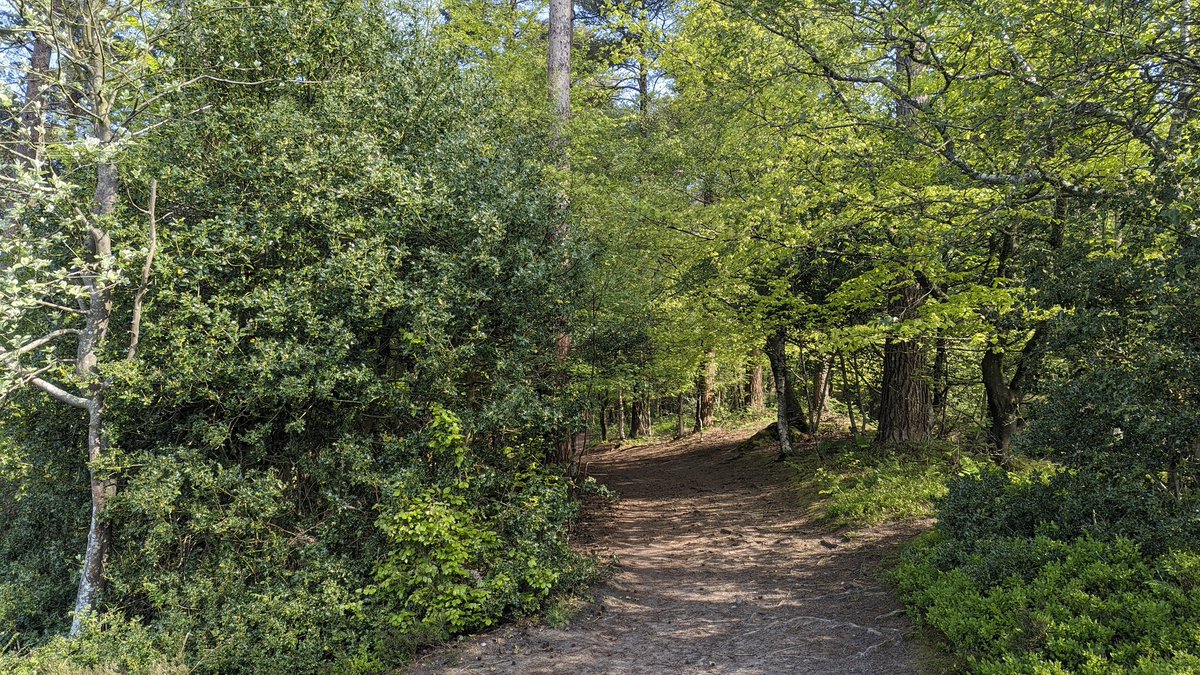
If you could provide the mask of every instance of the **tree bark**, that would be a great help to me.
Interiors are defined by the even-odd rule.
[[[621,442],[627,439],[626,432],[626,426],[625,422],[626,414],[626,406],[623,391],[618,391],[617,417],[618,427],[618,438]]]
[[[570,168],[566,151],[569,143],[565,130],[571,113],[570,104],[570,63],[573,28],[573,0],[550,0],[547,59],[549,96],[556,118],[551,131],[551,147],[561,153],[559,164],[562,169]],[[559,318],[556,342],[559,370],[557,378],[560,389],[566,389],[570,383],[570,375],[566,365],[573,346],[568,317],[564,315]],[[551,221],[548,237],[551,241],[562,242],[568,238],[570,225],[567,216],[569,197],[566,192],[560,192],[556,211]],[[574,426],[569,426],[561,433],[560,440],[557,444],[561,462],[564,454],[573,457]],[[570,267],[570,260],[564,256],[562,263],[564,268]]]
[[[811,394],[809,426],[813,434],[818,432],[823,415],[832,380],[831,375],[833,364],[833,356],[824,359],[814,375],[814,380]]]
[[[644,397],[642,407],[642,436],[653,436],[652,401],[648,395]]]
[[[565,145],[565,123],[571,116],[570,79],[571,44],[573,29],[573,0],[550,0],[549,9],[549,24],[548,67],[549,95],[558,123],[555,132],[555,143],[561,150]]]
[[[780,448],[779,459],[790,457],[793,453],[790,441],[790,427],[786,370],[786,328],[780,327],[767,338],[766,350],[772,366],[773,380],[777,401],[776,432]]]
[[[938,437],[944,436],[946,432],[946,417],[948,405],[949,381],[948,347],[946,338],[939,333],[936,339],[935,356],[933,368],[933,381],[932,404],[934,419],[938,426]]]
[[[19,174],[21,169],[30,170],[34,169],[42,158],[45,140],[44,129],[45,87],[48,79],[51,55],[51,45],[39,33],[35,33],[25,84],[24,98],[20,119],[21,140],[14,149],[15,156],[14,173]],[[0,238],[13,237],[19,224],[13,220],[0,229]],[[16,199],[9,199],[3,207],[10,211]]]
[[[849,379],[848,369],[846,363],[845,353],[840,356],[841,363],[842,381],[842,396],[846,404],[852,438],[857,446],[859,433],[854,412],[857,396],[857,386],[855,386],[855,390],[852,394]]]
[[[685,423],[685,395],[681,393],[677,395],[677,429],[676,436],[681,439],[685,434],[686,430]]]
[[[761,411],[765,406],[764,384],[763,377],[763,368],[760,361],[762,353],[761,350],[757,350],[751,356],[752,362],[748,373],[747,394],[746,401],[748,408],[752,411]]]
[[[985,390],[989,421],[988,438],[997,457],[1003,464],[1010,457],[1012,440],[1021,427],[1020,408],[1025,392],[1035,375],[1037,364],[1037,353],[1046,334],[1046,326],[1043,322],[1035,328],[1017,358],[1012,378],[1006,381],[1004,377],[1004,353],[990,347],[981,361],[981,373]]]
[[[51,57],[51,45],[38,32],[34,37],[28,71],[26,75],[23,107],[20,115],[23,138],[15,150],[21,161],[28,169],[36,166],[42,159],[45,138],[44,127],[45,90],[48,80]]]
[[[885,343],[879,424],[875,441],[876,447],[927,442],[930,438],[931,406],[930,392],[927,380],[927,357],[921,338],[900,339],[890,336]],[[913,280],[907,280],[893,294],[890,311],[900,321],[908,319],[921,303],[922,294],[920,286]]]
[[[784,385],[780,402],[784,404],[787,417],[791,426],[802,432],[808,432],[808,425],[803,411],[794,390],[794,379],[788,367],[786,355],[786,329],[781,329],[784,343],[777,352],[772,350],[769,344],[766,351],[774,378],[782,378]]]
[[[70,634],[77,637],[82,631],[83,621],[94,606],[103,584],[104,567],[111,537],[105,515],[108,503],[116,495],[116,480],[100,473],[97,465],[106,454],[104,399],[107,384],[100,376],[98,367],[101,349],[109,328],[113,302],[110,286],[98,279],[100,270],[113,262],[111,237],[106,228],[115,211],[118,183],[118,170],[115,164],[104,161],[97,167],[93,222],[89,223],[87,241],[89,274],[83,280],[87,293],[87,309],[85,327],[80,336],[76,359],[76,372],[88,391],[88,454],[92,508],[87,541]],[[88,45],[94,60],[88,91],[95,119],[93,135],[101,148],[107,148],[114,140],[109,105],[104,93],[103,46]]]
[[[601,442],[607,442],[609,433],[608,424],[608,405],[606,400],[601,404],[599,416],[599,422],[601,434]]]
[[[643,410],[644,404],[641,398],[636,398],[632,401],[631,408],[631,420],[629,437],[633,439],[639,438],[643,433]]]
[[[921,337],[900,339],[890,335],[886,341],[884,349],[880,412],[875,446],[928,442],[930,436],[931,406],[929,386],[927,380],[927,358]],[[912,274],[907,274],[889,294],[889,314],[901,322],[910,319],[923,302],[922,288]],[[906,49],[916,51],[922,50],[923,44],[899,44],[895,47],[898,81],[911,85],[917,73],[923,68]],[[917,111],[910,99],[896,97],[895,114],[899,127],[910,126]]]
[[[990,347],[985,353],[981,362],[982,378],[986,394],[987,405],[990,422],[988,437],[993,449],[1001,459],[1006,458],[1011,448],[1012,438],[1016,429],[1016,393],[1003,376],[1003,354]]]
[[[715,384],[717,367],[715,350],[709,350],[706,356],[706,360],[703,368],[698,374],[695,382],[697,399],[694,427],[694,432],[700,432],[712,426],[715,403]]]

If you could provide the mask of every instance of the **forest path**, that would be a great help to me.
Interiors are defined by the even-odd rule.
[[[754,447],[740,455],[734,450],[754,432],[717,430],[669,443],[605,450],[589,455],[587,471],[623,497],[611,509],[591,513],[584,530],[600,554],[618,558],[613,576],[594,589],[594,602],[562,628],[510,626],[424,657],[410,669],[410,673],[563,673],[587,675],[598,673],[805,673],[898,675],[918,672],[918,652],[910,638],[912,630],[898,603],[877,580],[882,562],[894,557],[899,546],[922,528],[914,524],[864,529],[847,538],[808,516],[811,497],[801,494],[789,478],[790,470],[774,461],[775,447]]]

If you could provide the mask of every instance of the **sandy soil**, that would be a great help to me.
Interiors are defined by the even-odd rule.
[[[888,674],[918,673],[919,656],[910,623],[878,578],[881,562],[894,557],[901,544],[921,530],[922,524],[894,525],[860,531],[849,537],[813,521],[807,514],[810,499],[797,492],[788,481],[789,469],[773,461],[775,449],[768,446],[735,451],[752,433],[718,430],[672,443],[607,450],[589,456],[588,472],[623,496],[614,507],[592,512],[583,528],[599,554],[616,556],[613,576],[594,590],[594,602],[560,630],[536,625],[506,627],[424,656],[408,671],[415,675],[437,673],[654,673],[766,673]]]

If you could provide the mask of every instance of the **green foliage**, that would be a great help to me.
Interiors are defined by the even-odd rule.
[[[960,567],[944,568],[945,548],[964,545],[936,533],[911,547],[895,576],[908,605],[918,611],[922,621],[941,632],[974,673],[1086,672],[1091,673],[1154,673],[1185,672],[1200,663],[1200,650],[1194,634],[1200,622],[1200,601],[1194,574],[1200,559],[1195,553],[1175,551],[1158,558],[1145,556],[1136,544],[1120,537],[1109,544],[1086,537],[1068,543],[1046,537],[989,539],[975,546],[968,562]]]
[[[535,465],[518,468],[528,455],[508,448],[511,475],[471,464],[456,417],[443,410],[432,434],[438,451],[450,455],[439,459],[439,465],[458,469],[434,486],[423,488],[402,482],[391,488],[392,497],[381,502],[378,526],[388,539],[388,555],[375,571],[376,583],[364,592],[389,609],[388,622],[403,633],[441,637],[491,625],[509,611],[528,613],[538,608],[553,588],[581,570],[566,545],[565,523],[574,516],[574,505],[569,497],[565,482]]]
[[[1186,672],[1200,662],[1200,646],[1194,636],[1200,621],[1200,596],[1196,574],[1200,559],[1192,548],[1197,532],[1194,506],[1167,496],[1160,486],[1132,484],[1074,472],[1033,472],[1014,477],[993,469],[954,479],[947,497],[939,502],[940,520],[937,529],[914,543],[893,575],[907,604],[921,621],[937,629],[973,673],[1042,673],[1046,672],[1143,673]]]
[[[0,669],[7,673],[59,675],[79,674],[96,675],[115,675],[119,673],[143,673],[147,675],[182,675],[190,671],[180,661],[181,644],[162,634],[150,631],[135,619],[127,618],[119,612],[110,612],[101,618],[92,616],[86,623],[84,633],[77,638],[56,637],[30,653],[12,652],[0,655]]]
[[[74,596],[74,584],[63,566],[74,562],[83,546],[87,524],[86,502],[87,476],[73,453],[63,451],[79,443],[78,435],[69,427],[77,418],[49,401],[41,401],[22,412],[20,429],[0,440],[0,520],[4,525],[0,530],[0,632],[0,647],[14,648],[41,641],[57,633]]]
[[[1087,536],[1103,540],[1121,537],[1134,541],[1148,554],[1159,555],[1171,548],[1185,545],[1200,534],[1200,519],[1196,519],[1194,497],[1179,501],[1157,483],[1148,479],[1137,482],[1118,479],[1078,470],[1042,471],[1012,475],[993,467],[979,472],[954,478],[948,495],[939,504],[939,530],[952,540],[975,541],[1001,537],[1032,537],[1042,535],[1065,541]]]
[[[109,453],[102,466],[120,487],[105,516],[114,533],[100,608],[105,619],[71,650],[50,636],[63,630],[87,521],[88,495],[76,416],[51,409],[35,391],[18,391],[0,413],[0,642],[27,664],[142,670],[154,663],[181,664],[197,672],[377,672],[393,667],[420,645],[540,607],[552,590],[577,584],[591,569],[569,549],[567,524],[576,512],[565,478],[542,461],[568,410],[566,395],[547,386],[558,376],[553,329],[574,297],[583,260],[564,271],[565,247],[546,237],[557,195],[528,124],[497,106],[496,89],[383,3],[339,5],[311,0],[277,0],[247,12],[205,3],[190,6],[163,48],[183,72],[212,74],[157,100],[138,141],[125,148],[121,188],[133,204],[145,204],[150,179],[158,180],[159,241],[137,360],[123,360],[128,310],[118,310],[101,369],[111,383],[107,404]],[[116,230],[129,240],[144,238],[144,218],[125,202]],[[134,292],[126,284],[115,291],[123,301]],[[121,260],[135,270],[140,257]]]
[[[928,517],[934,514],[934,500],[945,495],[947,482],[957,469],[957,453],[934,447],[913,448],[902,453],[853,447],[847,442],[848,447],[822,445],[821,454],[824,459],[801,459],[794,462],[795,467],[818,492],[821,515],[837,526],[860,526]]]

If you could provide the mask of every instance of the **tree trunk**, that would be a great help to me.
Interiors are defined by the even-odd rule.
[[[565,145],[565,123],[571,116],[570,83],[570,70],[571,44],[573,29],[573,0],[550,0],[549,9],[548,75],[550,99],[559,124],[555,131],[555,144],[561,147]]]
[[[94,607],[96,598],[103,586],[104,567],[111,539],[111,528],[103,518],[109,501],[116,495],[116,483],[113,479],[98,476],[95,469],[90,468],[91,482],[90,488],[92,504],[87,541],[70,634],[75,637],[82,632],[84,620]],[[106,454],[107,446],[103,436],[103,393],[97,393],[89,403],[88,455],[90,464],[94,464]]]
[[[547,61],[548,71],[548,94],[557,119],[551,131],[551,147],[561,153],[558,164],[564,170],[569,168],[567,149],[569,144],[566,132],[566,126],[571,114],[570,97],[570,62],[573,27],[573,0],[550,0],[549,13],[549,33]],[[568,316],[559,316],[556,340],[556,352],[559,370],[556,380],[561,391],[570,386],[570,374],[566,365],[573,345]],[[565,241],[569,234],[569,221],[567,214],[569,199],[566,191],[560,191],[556,212],[550,223],[549,241]],[[572,456],[575,422],[570,421],[567,428],[561,432],[558,448],[560,462],[565,456]],[[563,267],[570,267],[570,260],[564,257],[562,263]]]
[[[685,395],[681,393],[677,395],[677,431],[676,436],[681,439],[685,434],[686,430],[685,425]]]
[[[636,398],[632,401],[631,408],[631,420],[629,437],[633,439],[639,438],[643,433],[643,411],[644,403],[640,398]]]
[[[772,366],[773,380],[777,402],[776,433],[780,446],[779,459],[791,457],[792,451],[790,440],[790,428],[788,411],[786,349],[786,329],[781,327],[768,337],[766,345],[766,350]]]
[[[850,430],[856,446],[859,434],[854,411],[857,394],[857,385],[855,385],[855,390],[852,394],[849,378],[848,370],[844,353],[840,357],[841,362],[842,382],[842,397],[845,402],[849,418]]]
[[[901,339],[889,336],[884,347],[883,374],[878,432],[875,439],[876,446],[884,446],[927,442],[930,438],[931,404],[927,373],[927,356],[920,337]],[[908,320],[921,303],[923,294],[919,285],[913,280],[906,280],[893,294],[889,312],[900,321]]]
[[[933,381],[932,406],[934,418],[938,425],[938,437],[943,437],[946,432],[946,417],[948,405],[949,383],[948,348],[946,338],[940,332],[936,340],[935,357],[933,369]]]
[[[889,335],[884,346],[883,372],[878,430],[875,440],[876,446],[927,442],[929,438],[931,423],[930,393],[927,378],[927,360],[922,337],[900,339]],[[888,307],[890,315],[900,322],[910,319],[923,302],[922,288],[912,274],[898,281],[898,287],[889,292]],[[912,51],[924,50],[921,44],[897,44],[896,48],[896,69],[899,82],[911,83],[923,67],[913,57]],[[909,127],[917,112],[913,102],[898,96],[895,102],[895,114],[899,127]]]
[[[112,244],[109,232],[104,229],[115,210],[118,181],[117,166],[109,162],[102,162],[97,168],[97,181],[94,193],[94,222],[88,225],[87,249],[90,274],[83,281],[87,294],[87,310],[85,327],[79,339],[76,361],[76,373],[88,389],[88,454],[92,508],[88,535],[70,635],[77,636],[83,629],[82,621],[93,608],[103,584],[104,567],[110,540],[110,533],[104,517],[108,503],[116,494],[116,481],[100,473],[98,466],[107,449],[104,434],[104,395],[107,384],[99,375],[99,353],[108,331],[112,312],[112,297],[110,286],[99,279],[98,271],[112,262]],[[89,84],[89,92],[96,121],[92,132],[101,149],[105,149],[113,143],[113,135],[109,105],[103,93],[103,71],[97,62]],[[99,62],[103,57],[103,49],[96,44],[93,57]]]
[[[44,147],[44,126],[45,88],[49,75],[51,52],[51,45],[39,33],[34,35],[34,40],[25,82],[24,100],[20,117],[20,127],[21,140],[14,149],[16,161],[13,166],[13,171],[19,174],[21,168],[32,170],[42,158]],[[0,238],[13,236],[18,226],[17,222],[13,221],[0,228]],[[14,202],[10,201],[4,205],[6,210],[11,209]],[[19,175],[13,176],[19,180]]]
[[[652,409],[650,397],[646,396],[643,401],[642,410],[642,436],[653,436],[653,426]]]
[[[981,368],[990,423],[989,428],[989,439],[1001,463],[1009,458],[1013,436],[1020,430],[1022,422],[1019,413],[1024,394],[1035,375],[1038,362],[1038,353],[1046,333],[1046,325],[1044,321],[1036,327],[1019,354],[1011,380],[1005,381],[1003,373],[1004,367],[1004,353],[991,347],[985,354],[981,363]]]
[[[814,375],[813,387],[811,393],[809,425],[812,433],[818,432],[825,408],[832,379],[831,376],[833,364],[833,356],[824,359]]]
[[[774,378],[783,377],[784,387],[780,403],[784,405],[790,425],[800,431],[807,432],[808,428],[804,413],[796,396],[793,385],[793,378],[787,364],[786,353],[786,329],[783,329],[784,343],[777,352],[772,350],[768,344],[767,355]]]
[[[44,129],[45,88],[47,84],[51,58],[51,46],[40,33],[35,34],[29,65],[29,70],[26,75],[23,107],[20,115],[23,138],[16,151],[20,161],[28,168],[32,168],[43,159]]]
[[[696,383],[696,410],[694,428],[694,432],[700,432],[712,426],[715,403],[715,385],[717,364],[715,350],[708,350],[703,370],[697,374]]]
[[[870,415],[868,411],[869,408],[873,410],[873,401],[865,400],[863,393],[863,378],[856,354],[849,361],[853,376],[855,401],[859,411],[862,428],[865,433]],[[873,395],[868,389],[868,397]]]
[[[789,420],[792,427],[807,434],[810,430],[807,422],[806,415],[801,404],[794,387],[796,379],[790,369],[785,363],[784,369],[785,387]]]
[[[752,363],[748,373],[747,398],[746,400],[748,408],[752,411],[761,411],[765,406],[765,401],[763,375],[763,368],[760,361],[762,352],[757,350],[752,356]]]
[[[1001,460],[1007,457],[1011,448],[1012,438],[1016,429],[1016,404],[1014,392],[1003,376],[1003,354],[990,347],[981,361],[982,378],[985,390],[990,423],[988,437],[993,449]]]
[[[618,429],[618,440],[623,441],[627,440],[626,431],[626,426],[625,422],[626,416],[626,406],[623,391],[619,391],[618,394],[617,415]]]
[[[609,433],[608,424],[608,407],[607,400],[601,404],[599,416],[599,422],[601,434],[601,442],[607,442]]]
[[[650,95],[650,57],[645,42],[646,38],[644,33],[638,37],[642,43],[639,48],[638,69],[638,83],[639,109],[643,130],[645,130],[648,118]]]

